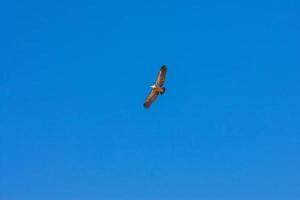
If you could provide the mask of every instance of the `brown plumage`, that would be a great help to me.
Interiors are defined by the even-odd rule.
[[[156,99],[159,94],[163,94],[165,92],[165,88],[163,87],[163,83],[164,85],[167,69],[167,68],[164,64],[160,69],[159,71],[154,85],[151,86],[152,88],[151,92],[150,92],[145,101],[143,105],[144,105],[145,108],[149,108],[151,106],[152,102],[156,100]]]

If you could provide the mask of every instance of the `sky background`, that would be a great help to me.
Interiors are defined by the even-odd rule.
[[[90,1],[66,0],[30,1],[1,1],[0,6],[0,195],[0,200],[125,200],[169,200],[266,199],[300,200],[300,36],[300,4],[298,0],[206,1],[173,1],[169,0],[135,1]],[[165,94],[158,99],[147,111],[142,105],[159,68],[163,63],[168,66]]]

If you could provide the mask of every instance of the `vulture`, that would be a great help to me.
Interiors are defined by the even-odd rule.
[[[152,88],[143,105],[145,109],[146,108],[149,108],[153,102],[153,100],[154,102],[159,94],[161,95],[164,94],[165,90],[165,86],[164,88],[163,85],[165,81],[166,76],[167,68],[164,64],[160,69],[157,76],[156,80],[154,84],[150,86]]]

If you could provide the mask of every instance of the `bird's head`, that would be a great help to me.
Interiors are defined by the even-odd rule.
[[[155,83],[154,85],[149,86],[153,89],[157,88],[156,87]]]

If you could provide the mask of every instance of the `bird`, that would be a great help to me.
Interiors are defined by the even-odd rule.
[[[165,81],[167,69],[166,65],[162,65],[160,69],[157,76],[156,80],[154,84],[150,86],[152,88],[149,94],[145,100],[143,105],[145,109],[146,108],[149,108],[151,105],[156,99],[159,94],[161,95],[165,93],[165,87],[163,87],[163,85]]]

